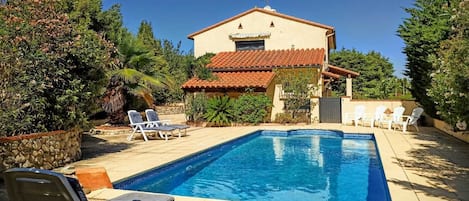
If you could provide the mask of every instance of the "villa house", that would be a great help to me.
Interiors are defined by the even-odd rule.
[[[281,73],[287,71],[299,71],[307,69],[314,72],[310,83],[319,86],[319,90],[315,92],[312,101],[318,101],[320,97],[328,94],[328,85],[331,81],[336,80],[342,76],[347,76],[347,96],[351,96],[351,78],[358,76],[358,73],[334,66],[329,65],[329,51],[336,48],[336,35],[333,27],[279,13],[267,6],[263,8],[254,8],[191,34],[187,38],[194,40],[194,56],[198,57],[208,53],[216,53],[207,66],[218,79],[210,81],[193,78],[182,85],[182,89],[187,93],[195,93],[203,91],[210,94],[226,94],[232,97],[237,97],[248,88],[254,89],[255,92],[265,92],[273,101],[273,107],[271,113],[271,120],[274,120],[276,114],[283,112],[285,98],[280,82],[276,77],[276,73]],[[311,119],[316,119],[319,114],[317,107],[311,111]]]

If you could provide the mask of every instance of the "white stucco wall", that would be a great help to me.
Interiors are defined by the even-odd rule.
[[[307,48],[321,48],[328,49],[326,35],[327,29],[322,28],[306,24],[280,17],[256,11],[251,13],[194,36],[194,56],[197,57],[201,56],[208,52],[215,53],[226,51],[235,51],[235,41],[229,38],[230,34],[243,33],[270,33],[270,37],[265,38],[265,50],[289,49],[293,47],[296,49]],[[273,21],[275,27],[269,27]],[[239,23],[243,28],[238,30]],[[252,41],[256,39],[248,39]]]

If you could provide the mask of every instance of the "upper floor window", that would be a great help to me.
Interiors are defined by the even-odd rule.
[[[252,41],[235,41],[236,47],[236,51],[253,50],[265,50],[265,44],[264,40],[256,40]]]

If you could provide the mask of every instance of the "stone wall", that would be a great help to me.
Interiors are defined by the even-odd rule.
[[[62,166],[66,164],[77,160],[81,158],[81,132],[75,131],[55,131],[52,132],[32,134],[0,138],[0,172],[4,170],[16,167],[32,167],[44,169],[51,169]]]
[[[342,122],[345,123],[350,123],[350,121],[346,122],[347,113],[354,113],[355,107],[355,106],[360,105],[364,105],[365,107],[365,113],[372,114],[376,113],[375,112],[377,106],[383,105],[387,107],[391,113],[393,109],[399,106],[403,106],[405,109],[404,115],[410,115],[412,112],[414,108],[418,107],[418,105],[415,101],[409,100],[370,100],[352,99],[349,97],[342,97]],[[423,115],[424,116],[426,116],[425,111]],[[422,119],[426,119],[426,117],[422,117]]]
[[[156,106],[155,109],[158,113],[158,114],[165,115],[177,114],[181,114],[185,113],[184,108],[184,104],[173,104],[175,105],[160,106]]]
[[[469,131],[453,131],[452,127],[445,122],[441,120],[436,119],[432,119],[435,128],[436,128],[446,133],[447,134],[451,135],[467,143],[469,143]]]

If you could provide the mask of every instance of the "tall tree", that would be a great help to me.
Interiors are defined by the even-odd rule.
[[[63,0],[65,7],[67,13],[68,13],[71,20],[86,29],[92,30],[98,33],[103,35],[108,41],[112,42],[116,46],[120,45],[121,40],[127,31],[125,27],[123,27],[123,19],[122,15],[120,11],[120,5],[116,4],[112,6],[108,10],[104,11],[102,9],[102,0]]]
[[[186,69],[190,68],[191,63],[194,59],[193,55],[186,53],[181,50],[181,42],[179,42],[175,45],[170,41],[165,39],[163,42],[163,46],[162,51],[164,59],[168,62],[168,66],[170,74],[173,77],[174,81],[172,84],[173,85],[161,94],[159,96],[164,98],[164,102],[178,101],[182,101],[183,96],[183,92],[180,87],[184,82],[188,80],[189,76],[187,73]]]
[[[91,28],[99,33],[102,33],[106,39],[115,44],[115,46],[119,46],[122,40],[129,31],[123,26],[123,18],[121,13],[119,4],[116,4],[112,6],[108,10],[100,12],[97,17],[96,23],[91,26]]]
[[[365,65],[365,56],[361,53],[354,49],[350,50],[344,48],[338,51],[331,52],[330,57],[330,64],[347,69],[356,71],[357,72],[362,73],[359,68]],[[345,81],[346,80],[342,79],[332,84],[332,90],[341,95],[345,95]],[[362,96],[360,90],[358,90],[362,87],[359,87],[360,83],[356,78],[353,83],[354,85],[354,96]]]
[[[165,61],[165,66],[161,65],[160,64],[161,68],[159,70],[170,76],[174,82],[168,83],[166,87],[161,87],[154,91],[154,96],[157,102],[162,103],[176,101],[181,101],[183,96],[183,91],[179,86],[186,81],[188,77],[184,70],[190,65],[192,56],[186,55],[180,49],[180,42],[175,45],[169,40],[163,40],[163,44],[161,44],[161,40],[155,38],[151,23],[146,21],[142,21],[140,25],[139,30],[137,37],[143,44],[153,52],[155,56],[160,57],[160,59]]]
[[[170,80],[168,77],[165,87],[158,87],[157,89],[153,90],[153,94],[157,103],[164,103],[174,101],[181,101],[183,93],[179,86],[186,80],[186,76],[180,73],[184,73],[184,71],[179,70],[179,59],[184,57],[181,52],[177,49],[173,48],[173,44],[165,39],[164,42],[164,48],[161,44],[161,41],[155,38],[152,27],[150,23],[146,21],[142,21],[140,25],[139,30],[137,37],[144,45],[147,48],[157,57],[160,63],[156,64],[158,72],[172,78]]]
[[[363,91],[366,97],[375,98],[379,98],[381,99],[388,98],[392,91],[388,90],[383,91],[383,80],[391,81],[391,82],[395,80],[393,73],[394,72],[393,65],[389,62],[388,58],[383,57],[379,52],[371,51],[365,55],[366,60],[364,68],[360,71],[360,75],[357,80],[357,82],[363,81],[364,86]]]
[[[162,55],[162,48],[161,41],[156,39],[154,36],[153,30],[150,22],[143,20],[140,25],[139,28],[137,36],[140,41],[142,41],[143,44],[152,50],[155,55]]]
[[[78,1],[74,0],[64,0],[66,1],[62,1],[67,5],[66,9],[71,21],[72,21],[80,26],[84,29],[88,29],[93,30],[91,27],[92,27],[97,24],[98,24],[97,19],[98,16],[101,12],[102,3],[101,0],[82,0]],[[95,31],[99,32],[101,30],[95,30]]]
[[[380,53],[374,51],[364,54],[354,49],[351,50],[344,49],[330,53],[330,64],[361,73],[353,82],[354,92],[354,97],[373,98],[387,98],[390,94],[383,90],[383,80],[389,80],[393,78],[393,67],[387,58],[383,57]],[[334,90],[338,91],[339,94],[344,94],[345,88],[345,80],[342,79],[338,82],[333,84],[332,86]]]
[[[469,61],[468,57],[469,53],[469,1],[462,1],[457,7],[456,12],[451,18],[452,30],[450,39],[443,41],[437,56],[433,57],[434,64],[436,69],[431,75],[432,79],[431,86],[429,90],[429,95],[434,100],[436,108],[440,117],[451,125],[461,130],[467,129],[467,123],[469,123],[469,109],[468,105],[469,99]]]
[[[431,80],[430,73],[434,70],[430,57],[438,52],[441,41],[448,39],[451,28],[449,21],[452,14],[452,8],[461,0],[435,0],[431,1],[425,0],[416,0],[415,4],[413,8],[406,8],[405,11],[411,15],[398,27],[398,34],[404,41],[406,45],[403,52],[407,55],[406,74],[410,78],[411,84],[411,93],[424,108],[428,115],[435,116],[436,112],[432,98],[427,95],[427,91],[430,87]]]

